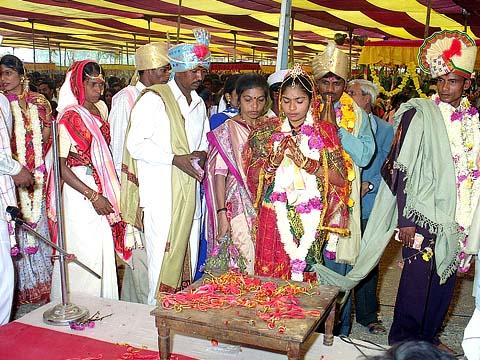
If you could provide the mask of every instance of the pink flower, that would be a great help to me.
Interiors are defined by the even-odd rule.
[[[295,207],[296,212],[300,214],[306,214],[311,212],[311,210],[307,203],[301,203]]]
[[[198,58],[201,60],[205,58],[208,55],[209,51],[208,47],[202,44],[198,44],[193,47],[193,51],[197,58]]]
[[[451,120],[452,122],[457,121],[461,121],[463,118],[463,113],[458,111],[454,111],[451,116]]]
[[[46,173],[46,168],[45,164],[44,164],[40,165],[40,166],[35,169],[39,171],[42,173]]]
[[[336,252],[332,252],[332,251],[325,250],[324,253],[325,257],[330,260],[335,260],[336,258]]]
[[[478,114],[478,110],[474,107],[472,106],[468,109],[467,113],[468,115],[473,116],[477,114]]]
[[[475,179],[479,178],[480,176],[480,170],[476,169],[478,170],[473,170],[473,173],[472,174]]]
[[[309,138],[308,142],[309,148],[312,149],[317,149],[319,150],[323,148],[324,146],[324,144],[322,138],[318,135],[313,135]]]
[[[20,252],[19,248],[16,244],[15,246],[11,248],[11,255],[12,257],[16,257]]]
[[[290,264],[292,273],[303,273],[304,270],[306,266],[306,262],[304,260],[296,259],[292,259],[294,260],[290,260]]]
[[[466,180],[467,178],[467,176],[465,175],[460,175],[457,177],[457,181],[460,183]]]
[[[309,136],[313,134],[314,133],[314,129],[313,126],[305,124],[301,126],[301,131],[304,135]]]
[[[321,200],[319,197],[316,197],[309,200],[309,205],[312,210],[321,210],[323,207]]]
[[[228,253],[231,254],[229,255],[233,257],[237,257],[239,256],[239,252],[235,245],[232,244],[228,246]]]
[[[218,246],[214,246],[211,253],[211,256],[218,256],[220,249],[220,247]]]
[[[270,198],[272,202],[276,202],[277,201],[282,202],[286,202],[287,200],[287,196],[285,192],[273,192]]]
[[[29,255],[31,255],[36,254],[38,250],[38,246],[28,246],[24,248],[24,252]]]
[[[285,136],[285,134],[281,132],[274,132],[272,135],[272,139],[274,142],[278,142],[282,140]]]

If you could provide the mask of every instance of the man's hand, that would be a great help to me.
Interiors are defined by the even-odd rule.
[[[362,182],[361,187],[361,197],[364,197],[369,191],[369,182]]]
[[[204,169],[207,156],[207,153],[204,151],[195,151],[190,155],[194,155],[192,156],[199,158],[199,164],[202,169]]]
[[[34,184],[34,180],[32,175],[28,170],[27,168],[23,166],[21,170],[17,175],[13,175],[12,178],[15,184],[16,185],[22,187],[28,187]]]
[[[413,247],[416,228],[415,226],[411,227],[407,227],[399,228],[399,232],[398,236],[403,245],[409,247]]]
[[[185,155],[174,155],[173,161],[172,164],[190,176],[194,178],[198,181],[200,182],[203,178],[197,172],[193,166],[192,164],[192,160],[199,157],[191,154],[187,154]]]

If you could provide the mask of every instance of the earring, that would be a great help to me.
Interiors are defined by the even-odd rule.
[[[225,100],[228,108],[230,106],[231,102],[231,95],[227,94],[225,94]]]

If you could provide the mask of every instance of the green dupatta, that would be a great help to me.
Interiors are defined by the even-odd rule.
[[[157,288],[164,290],[175,291],[180,288],[183,268],[187,250],[195,208],[195,201],[196,180],[172,165],[171,180],[172,201],[171,222]],[[188,142],[185,130],[185,123],[177,102],[168,84],[158,84],[144,89],[138,98],[136,103],[145,93],[152,92],[160,96],[164,103],[170,126],[172,152],[176,155],[184,155],[190,153]],[[139,197],[136,160],[132,159],[125,146],[122,164],[122,179],[121,204],[122,214],[125,221],[138,227],[142,226],[139,203]],[[127,134],[130,127],[130,122],[127,129]]]
[[[461,234],[455,221],[456,193],[455,172],[448,137],[440,110],[432,100],[412,99],[402,105],[395,115],[395,119],[397,126],[406,111],[415,108],[416,112],[410,124],[395,165],[399,170],[405,173],[406,183],[405,189],[406,201],[404,216],[408,217],[418,226],[423,227],[436,236],[435,247],[436,268],[442,284],[457,270],[459,262],[457,258]],[[361,242],[359,257],[353,269],[344,277],[319,264],[314,266],[320,282],[339,286],[344,290],[349,290],[356,286],[378,263],[397,226],[398,216],[396,199],[383,179],[373,209]]]

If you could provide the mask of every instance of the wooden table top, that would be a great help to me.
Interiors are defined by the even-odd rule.
[[[333,286],[319,285],[314,285],[309,293],[313,295],[301,294],[295,295],[299,300],[301,307],[305,310],[319,310],[320,316],[316,317],[309,315],[302,319],[282,319],[276,322],[276,329],[269,329],[266,322],[259,318],[256,314],[256,308],[232,307],[225,309],[211,309],[207,311],[201,311],[193,309],[184,309],[179,312],[172,309],[164,309],[159,306],[150,313],[158,318],[169,320],[173,320],[196,325],[205,326],[223,331],[234,331],[251,335],[281,339],[284,341],[304,342],[310,333],[314,331],[319,322],[325,319],[328,314],[327,311],[335,301],[339,292],[339,288]],[[264,282],[269,281],[282,285],[287,284],[284,280],[273,278],[258,277]],[[203,278],[189,286],[185,291],[195,288],[203,284]],[[291,281],[290,283],[307,288],[311,285],[307,283],[295,282]],[[283,333],[278,332],[278,327],[283,325],[287,330]]]

